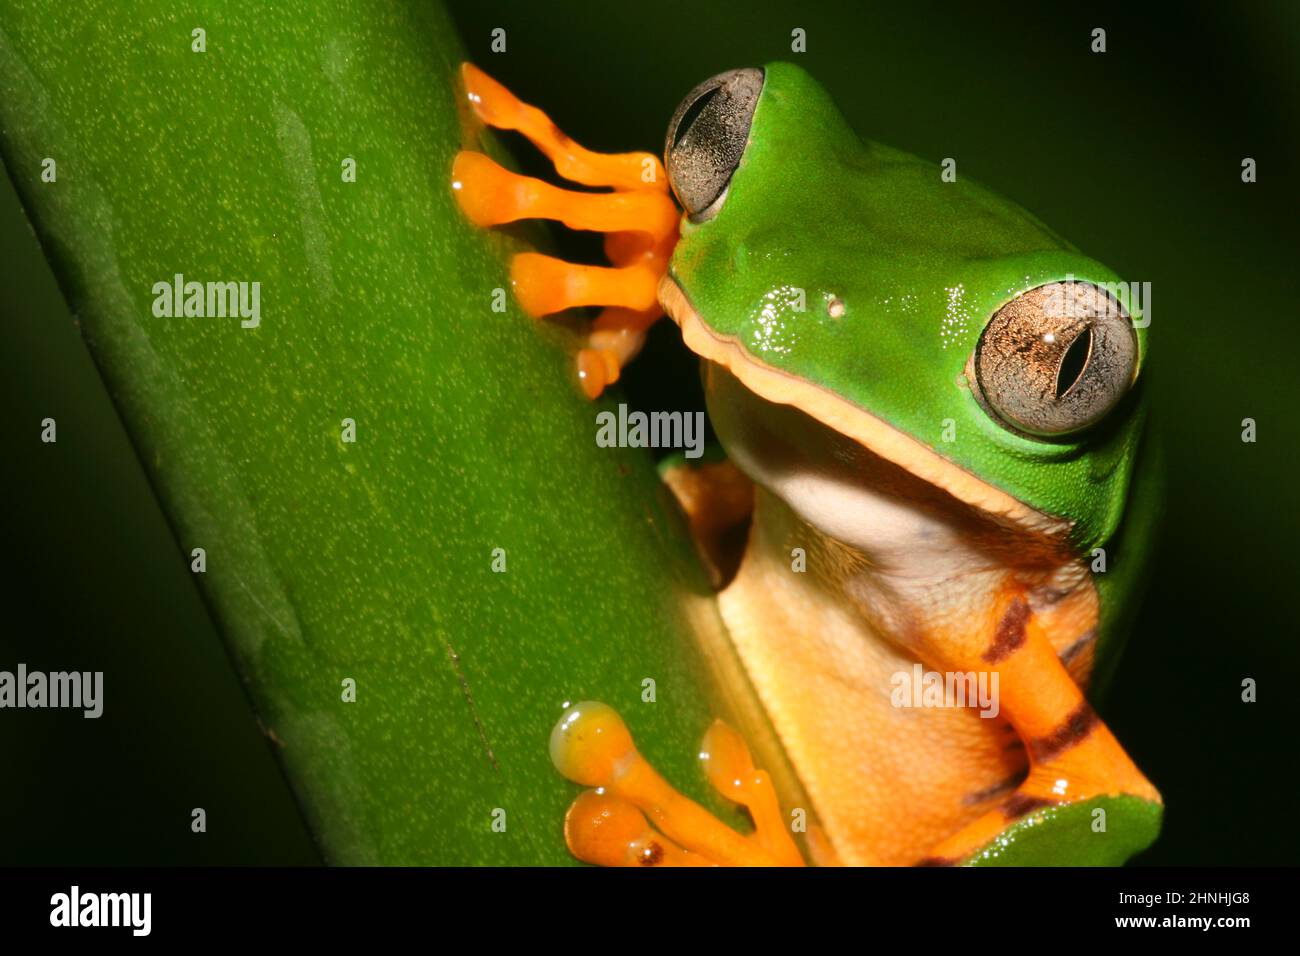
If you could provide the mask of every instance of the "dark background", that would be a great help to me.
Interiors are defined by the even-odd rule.
[[[1104,6],[988,5],[736,2],[538,3],[452,2],[469,56],[592,149],[660,149],[668,117],[689,87],[722,69],[793,57],[823,82],[861,134],[934,160],[955,156],[960,171],[1023,205],[1127,279],[1152,282],[1152,426],[1162,438],[1167,460],[1167,510],[1146,604],[1102,714],[1167,800],[1166,832],[1139,863],[1293,864],[1300,859],[1292,698],[1296,672],[1297,492],[1291,468],[1300,435],[1294,411],[1300,244],[1296,234],[1300,5],[1284,2],[1141,10]],[[93,722],[67,711],[0,711],[0,863],[307,863],[319,860],[168,528],[7,180],[0,177],[0,398],[0,479],[5,507],[0,666],[107,671],[106,716]],[[634,405],[701,403],[694,362],[663,322],[625,380]],[[57,445],[34,442],[45,416],[58,420]],[[208,810],[208,833],[190,833],[192,807]],[[489,33],[507,29],[507,53],[489,53]],[[1242,184],[1240,162],[1255,157],[1260,181]],[[1092,28],[1107,29],[1107,53],[1090,53]],[[1246,676],[1260,684],[1257,704],[1239,701]],[[790,31],[807,31],[807,53],[790,54]],[[596,256],[591,240],[559,238],[578,254]],[[1239,440],[1246,416],[1259,423],[1255,445]],[[523,168],[543,172],[531,152],[519,149]]]

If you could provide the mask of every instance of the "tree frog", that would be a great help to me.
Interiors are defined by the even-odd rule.
[[[648,154],[591,154],[472,65],[463,69],[468,104],[486,124],[521,131],[551,157],[560,176],[608,192],[572,192],[508,172],[478,153],[462,152],[453,164],[453,189],[472,222],[485,226],[536,216],[604,232],[612,267],[581,266],[526,252],[511,264],[515,292],[527,313],[540,316],[582,304],[604,306],[576,363],[584,391],[598,395],[635,353],[648,326],[666,311],[701,361],[709,413],[729,463],[678,477],[675,485],[695,528],[748,520],[747,544],[733,567],[719,569],[719,606],[731,641],[810,802],[814,837],[793,839],[776,790],[733,729],[716,723],[700,750],[709,780],[753,817],[754,833],[741,834],[677,791],[637,752],[628,727],[610,707],[588,701],[570,708],[551,734],[552,757],[562,774],[588,787],[566,817],[567,843],[580,859],[613,865],[799,864],[898,865],[994,862],[1036,825],[1058,818],[1118,852],[1082,852],[1087,860],[1116,861],[1150,843],[1158,830],[1162,799],[1091,707],[1084,692],[1107,674],[1140,580],[1159,488],[1142,435],[1146,324],[1114,272],[1084,255],[1026,211],[933,164],[857,137],[820,85],[799,66],[775,63],[718,74],[690,92],[670,121],[663,162]]]

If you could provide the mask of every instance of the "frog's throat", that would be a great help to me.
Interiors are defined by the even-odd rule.
[[[794,406],[824,424],[966,504],[1039,535],[1060,539],[1070,532],[1070,521],[1035,510],[1011,495],[984,482],[920,442],[846,400],[755,359],[734,338],[717,335],[704,323],[670,272],[661,279],[658,290],[659,299],[669,316],[680,326],[685,344],[696,354],[727,369],[745,386],[767,401]]]

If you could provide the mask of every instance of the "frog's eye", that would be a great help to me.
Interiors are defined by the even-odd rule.
[[[693,223],[713,218],[723,203],[732,177],[742,157],[764,77],[762,69],[746,68],[722,73],[695,87],[680,104],[670,122],[665,147],[665,164],[673,191]]]
[[[1088,282],[1051,283],[1027,291],[1000,308],[984,329],[967,371],[977,398],[996,418],[1013,429],[1036,436],[1056,437],[1079,431],[1097,423],[1118,404],[1135,380],[1139,347],[1129,316],[1121,304],[1101,288]]]

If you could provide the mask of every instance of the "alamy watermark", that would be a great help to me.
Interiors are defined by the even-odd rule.
[[[999,673],[995,671],[946,672],[926,671],[920,663],[915,663],[910,671],[896,671],[891,678],[891,702],[894,707],[915,707],[938,708],[970,707],[979,709],[981,717],[991,719],[999,715]]]
[[[103,711],[103,672],[57,672],[29,671],[24,663],[19,663],[15,672],[0,670],[0,708],[54,708],[81,709],[85,719],[99,718]]]
[[[151,892],[114,893],[82,893],[78,885],[72,885],[68,893],[56,893],[51,896],[50,925],[54,927],[130,927],[134,936],[148,936],[151,931]]]
[[[699,459],[703,453],[705,425],[703,412],[628,412],[627,405],[620,402],[617,414],[611,411],[602,411],[596,415],[597,428],[596,443],[598,447],[667,448],[682,448],[687,459]]]
[[[1126,306],[1133,328],[1146,328],[1152,323],[1151,282],[1094,282],[1078,279],[1070,272],[1064,279],[1052,284],[1056,287],[1044,298],[1044,311],[1052,317],[1068,317],[1081,309],[1099,315],[1122,315]]]
[[[234,281],[186,281],[182,273],[176,273],[171,281],[158,281],[153,286],[154,301],[152,308],[153,316],[161,318],[192,317],[240,317],[242,328],[257,328],[260,323],[260,282]]]

